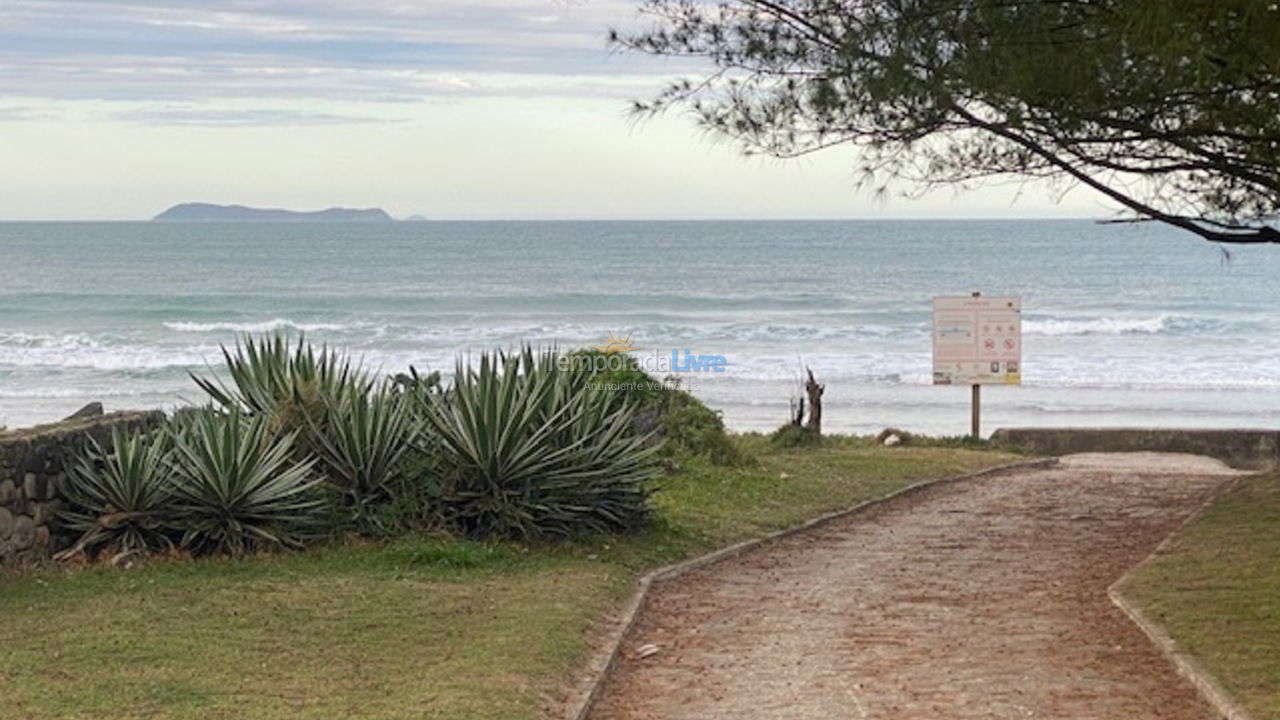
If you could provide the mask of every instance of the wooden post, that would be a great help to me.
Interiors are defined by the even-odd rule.
[[[971,409],[971,435],[976,440],[980,439],[981,392],[980,394],[981,384],[972,384]]]
[[[971,390],[971,434],[974,440],[980,440],[980,417],[981,399],[980,384],[973,384]],[[980,291],[973,291],[972,297],[977,298],[981,296]],[[975,323],[974,332],[977,333],[977,327]]]

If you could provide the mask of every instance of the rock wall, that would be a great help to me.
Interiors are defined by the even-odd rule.
[[[1214,457],[1235,468],[1251,470],[1261,470],[1275,467],[1280,459],[1280,430],[1220,430],[1113,428],[1010,428],[996,430],[991,441],[996,444],[1016,447],[1044,455],[1062,455],[1087,452],[1151,452],[1184,453]]]
[[[65,468],[75,456],[84,451],[90,438],[104,444],[109,442],[113,426],[130,429],[153,427],[163,421],[165,415],[158,411],[146,412],[125,412],[97,417],[70,420],[62,423],[0,433],[0,566],[39,564],[76,539],[58,532],[54,516],[63,503],[59,490],[65,480]]]

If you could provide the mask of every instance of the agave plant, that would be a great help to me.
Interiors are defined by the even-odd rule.
[[[320,480],[312,475],[313,460],[298,462],[292,456],[294,433],[276,437],[269,429],[266,416],[248,416],[234,408],[224,413],[207,410],[191,414],[173,433],[175,464],[175,522],[182,530],[181,545],[195,553],[224,552],[235,554],[272,546],[298,547],[318,530],[323,516],[323,501],[318,492]]]
[[[417,434],[417,422],[404,396],[386,391],[363,394],[350,393],[329,402],[324,424],[313,424],[314,449],[318,457],[320,469],[341,496],[341,506],[358,526],[376,525],[378,510],[389,501],[392,489],[404,472],[406,455],[413,448],[412,441]]]
[[[69,466],[59,492],[70,504],[58,514],[64,528],[80,534],[78,540],[68,549],[59,554],[62,559],[83,552],[94,553],[104,548],[125,552],[141,552],[172,547],[170,523],[174,514],[173,474],[168,455],[169,444],[164,433],[126,432],[113,428],[110,449],[105,449],[92,437],[85,452]]]
[[[583,377],[562,366],[554,349],[537,352],[527,346],[518,354],[482,354],[474,367],[459,360],[451,392],[427,396],[422,407],[428,430],[438,444],[438,462],[444,477],[440,500],[454,523],[470,534],[527,537],[625,529],[636,525],[645,517],[646,484],[656,473],[652,444],[634,428],[634,410],[628,406],[617,407]]]
[[[280,435],[300,430],[306,431],[324,418],[328,405],[354,395],[368,394],[373,389],[373,382],[366,372],[340,352],[322,346],[318,351],[301,336],[295,345],[282,333],[256,338],[248,334],[236,343],[234,350],[223,347],[222,352],[230,384],[215,376],[203,377],[192,373],[191,378],[217,404],[227,409],[236,409],[246,414],[271,418],[270,430]]]

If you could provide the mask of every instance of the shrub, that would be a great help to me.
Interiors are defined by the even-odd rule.
[[[375,384],[367,373],[343,354],[323,346],[318,351],[301,336],[295,343],[283,334],[277,333],[259,338],[248,335],[242,337],[233,351],[223,346],[222,351],[230,385],[216,376],[204,377],[191,373],[192,380],[218,405],[228,410],[235,409],[247,415],[268,417],[270,431],[278,436],[298,431],[301,451],[311,450],[310,438],[316,427],[324,428],[329,408],[353,396],[369,394]]]
[[[672,387],[657,380],[642,370],[631,356],[623,353],[607,353],[598,349],[588,348],[569,352],[570,366],[576,373],[589,378],[594,382],[607,388],[619,402],[628,402],[639,408],[647,408],[659,406],[670,393]]]
[[[266,418],[269,434],[275,437],[293,436],[293,459],[299,463],[313,461],[331,490],[330,524],[336,527],[355,527],[358,531],[386,534],[398,511],[388,506],[392,503],[392,486],[401,481],[403,460],[418,434],[415,419],[406,407],[408,395],[429,392],[438,387],[439,375],[418,376],[416,370],[379,385],[368,373],[342,353],[324,346],[317,349],[300,336],[296,342],[281,334],[260,337],[244,336],[233,349],[222,348],[229,384],[216,376],[192,378],[219,406],[251,416]]]
[[[672,449],[706,457],[714,464],[728,466],[744,464],[748,459],[729,436],[720,413],[711,409],[687,392],[674,387],[658,411],[663,435],[668,441]]]
[[[268,427],[268,417],[245,415],[235,408],[224,414],[210,410],[193,413],[173,429],[175,463],[175,526],[182,530],[181,545],[195,553],[225,552],[235,554],[272,546],[298,547],[318,529],[323,515],[323,501],[317,494],[319,480],[311,475],[313,460],[297,462],[291,457],[294,434],[275,437]]]
[[[663,442],[662,454],[668,457],[690,454],[706,457],[718,465],[739,465],[747,460],[727,432],[720,413],[711,409],[681,387],[678,380],[671,378],[660,382],[642,370],[631,356],[620,354],[609,355],[599,350],[585,349],[576,351],[571,356],[585,360],[571,364],[575,369],[612,394],[616,406],[631,404],[637,408],[637,423],[644,430],[657,429],[656,438]]]
[[[635,409],[627,403],[615,407],[614,398],[590,383],[590,377],[562,368],[553,350],[537,352],[527,346],[520,354],[483,353],[474,368],[459,360],[452,390],[443,394],[424,395],[421,405],[428,429],[435,437],[441,482],[438,499],[447,520],[466,534],[520,537],[563,536],[582,531],[613,531],[635,527],[645,518],[648,481],[656,474],[655,447],[635,425]]]
[[[769,436],[770,443],[776,447],[785,449],[816,446],[822,442],[822,436],[817,432],[805,426],[789,423],[781,426]]]
[[[78,540],[59,556],[66,557],[84,552],[91,554],[103,549],[124,552],[141,552],[172,547],[170,523],[174,512],[172,469],[168,456],[169,444],[164,433],[128,433],[113,428],[110,450],[105,449],[92,438],[86,453],[68,466],[66,479],[59,490],[69,505],[59,513],[59,520],[66,529],[80,534]]]
[[[342,514],[364,531],[386,531],[385,507],[391,500],[393,491],[406,472],[406,456],[412,448],[411,442],[418,434],[418,425],[404,396],[385,391],[372,393],[349,393],[328,401],[323,425],[312,425],[313,444],[321,470],[339,496],[338,505]]]

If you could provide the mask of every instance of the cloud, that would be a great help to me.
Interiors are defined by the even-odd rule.
[[[634,76],[669,72],[671,68],[609,53],[604,41],[608,27],[628,23],[635,15],[636,0],[157,0],[4,0],[0,10],[0,96],[55,99],[151,102],[195,102],[229,98],[310,99],[397,102],[427,97],[506,92],[518,95],[567,93],[612,96],[635,86]]]
[[[184,126],[231,127],[286,125],[291,126],[346,125],[403,122],[398,118],[387,118],[336,113],[311,112],[288,109],[245,109],[241,110],[191,107],[145,107],[116,113],[114,118],[125,122]]]
[[[34,122],[57,119],[58,115],[50,110],[30,107],[17,106],[13,107],[0,107],[0,122]]]

